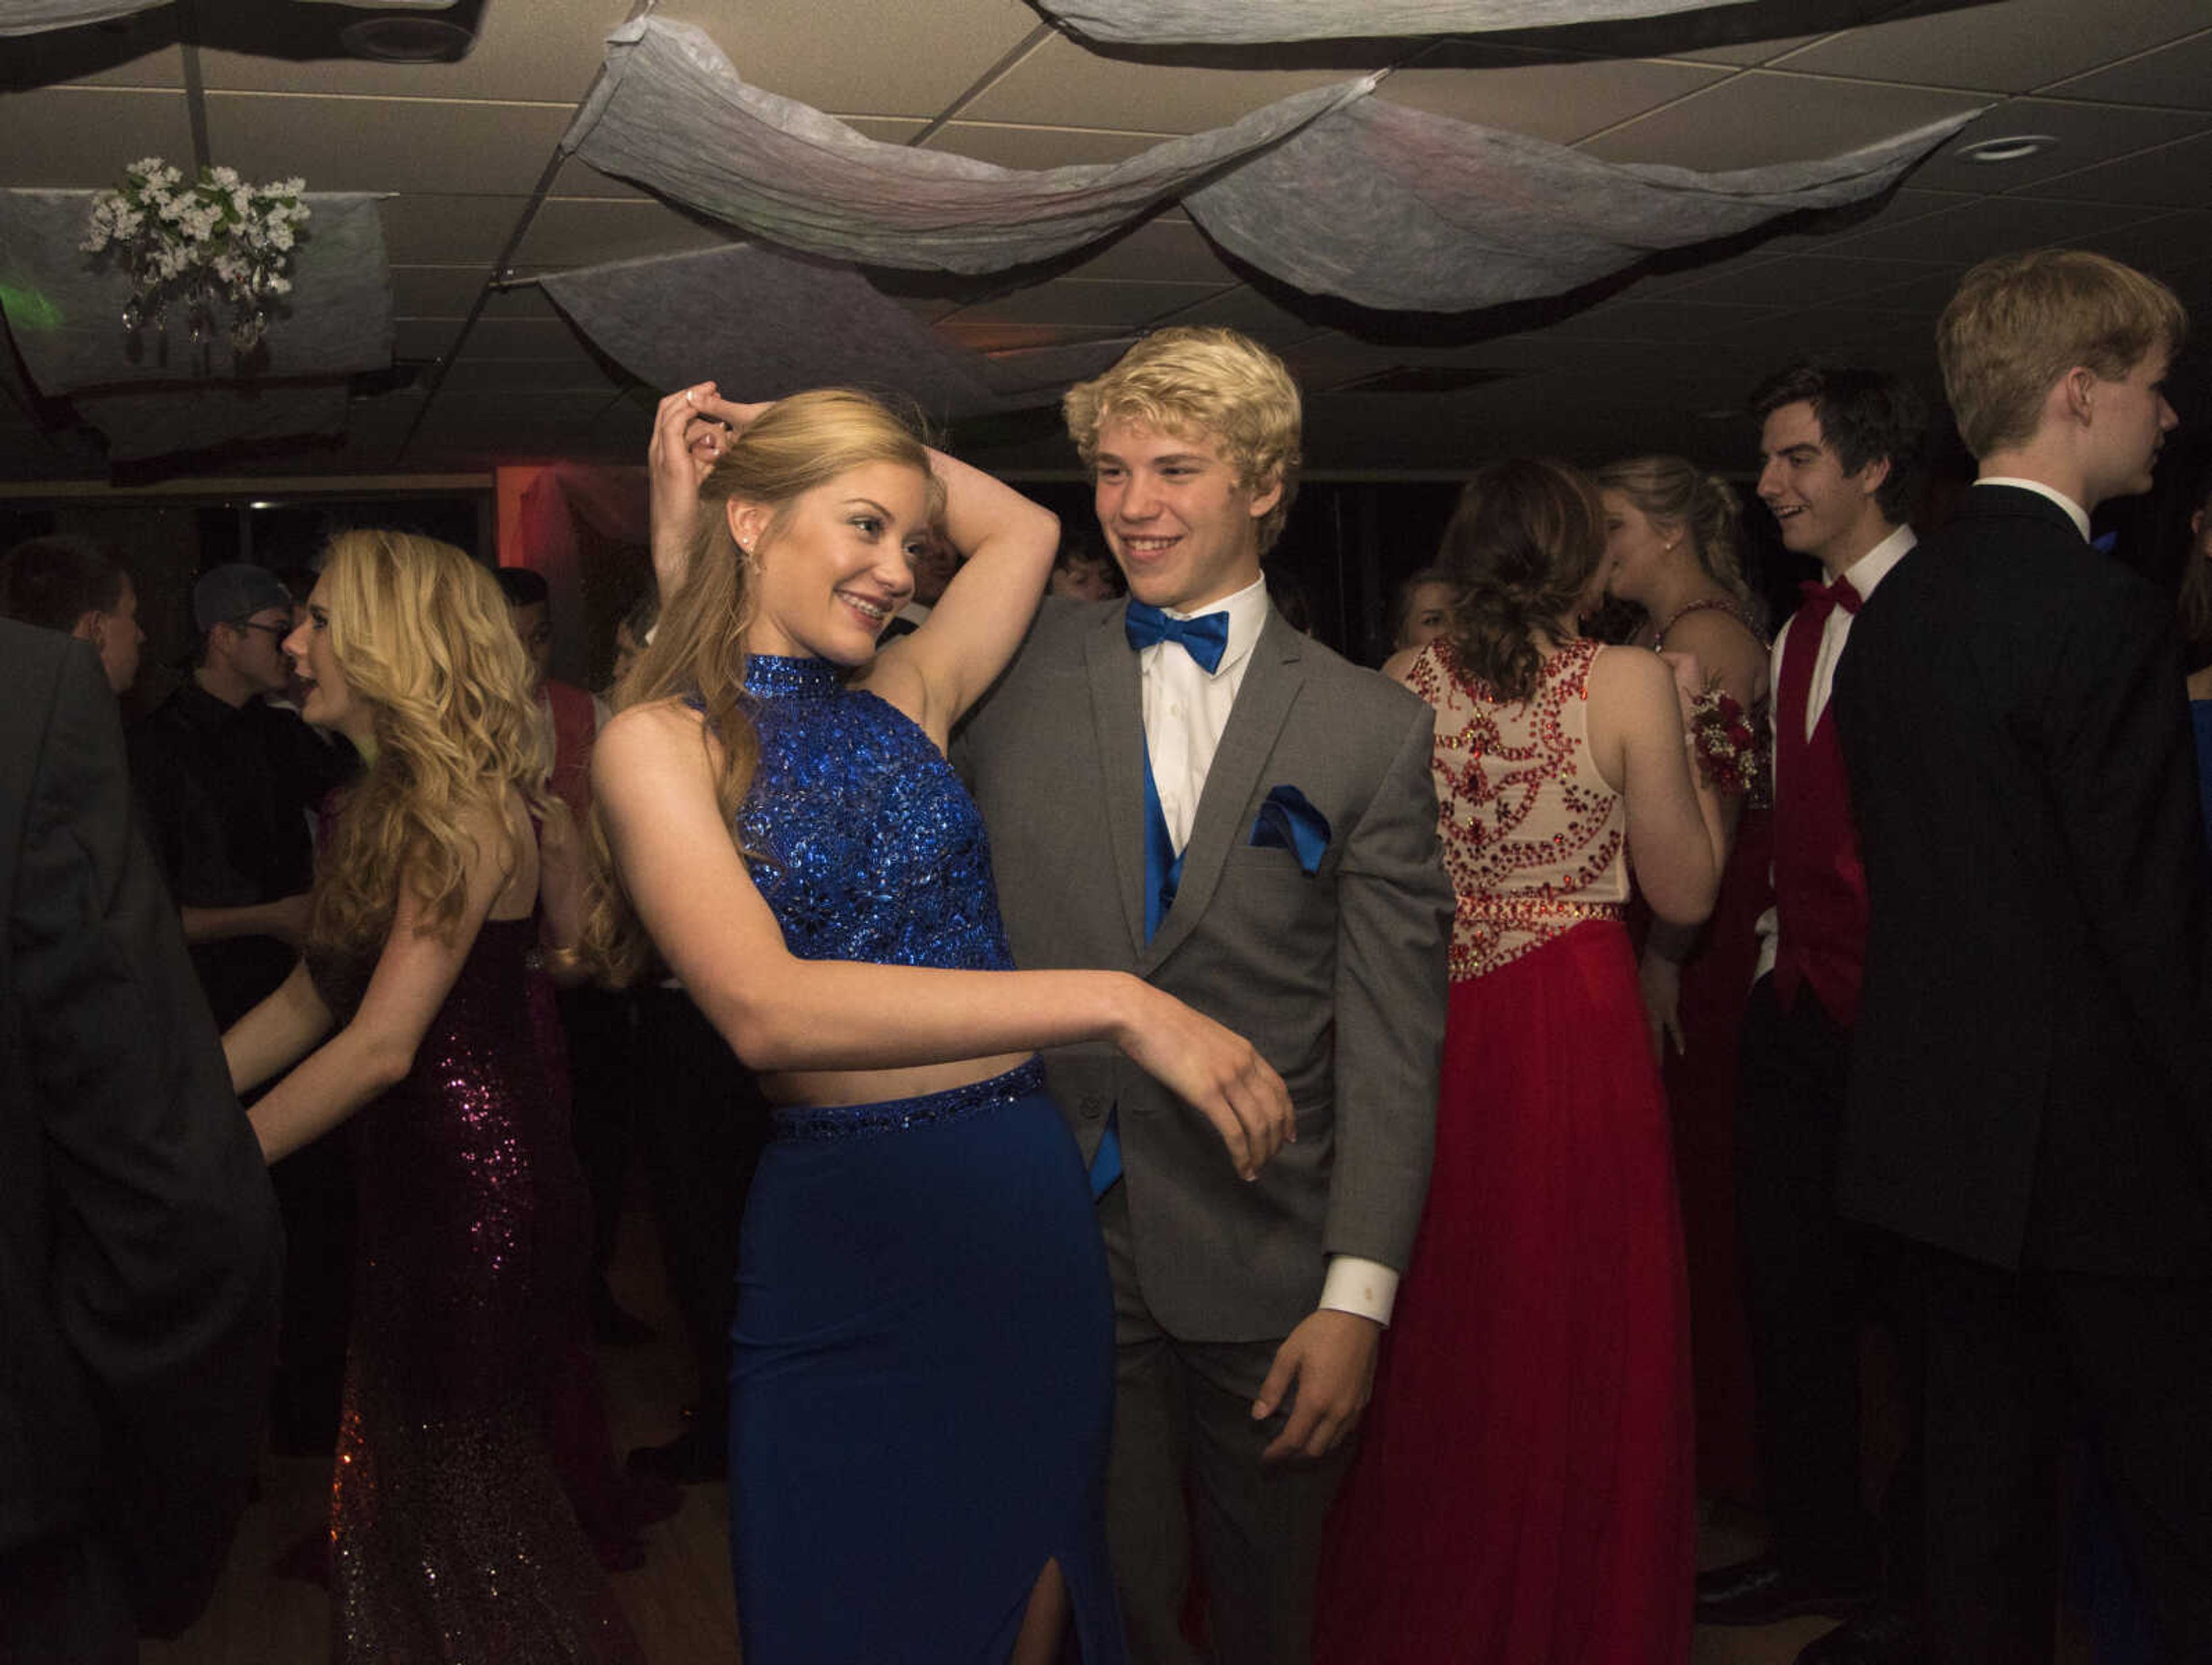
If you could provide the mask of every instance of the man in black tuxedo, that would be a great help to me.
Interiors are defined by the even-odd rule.
[[[0,621],[0,893],[7,897],[9,929],[0,952],[0,1658],[13,1665],[135,1662],[137,1630],[173,1634],[197,1616],[218,1576],[259,1446],[283,1243],[258,1147],[239,1107],[173,908],[135,824],[116,703],[91,649],[58,633]]]
[[[1969,273],[1937,326],[1945,387],[1980,475],[1955,519],[1903,561],[1858,617],[1834,696],[1871,897],[1863,998],[1850,1083],[1838,1195],[1845,1212],[1911,1243],[1926,1300],[1927,1588],[1932,1657],[1951,1665],[2025,1665],[2052,1656],[2060,1454],[2075,1408],[2085,1410],[2128,1543],[2174,1660],[2212,1658],[2212,1028],[2207,1020],[2207,878],[2182,665],[2167,599],[2088,543],[2088,514],[2105,498],[2144,491],[2172,413],[2160,386],[2187,319],[2164,286],[2099,255],[2049,250],[1990,260]]]

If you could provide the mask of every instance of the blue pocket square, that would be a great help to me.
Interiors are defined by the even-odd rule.
[[[1328,847],[1330,829],[1327,818],[1297,787],[1285,784],[1273,787],[1260,809],[1247,842],[1253,847],[1279,847],[1292,851],[1307,876],[1315,875]]]

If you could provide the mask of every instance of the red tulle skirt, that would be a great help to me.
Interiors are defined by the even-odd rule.
[[[1486,976],[1453,985],[1445,1040],[1434,1176],[1422,1225],[1386,1340],[1361,1448],[1333,1518],[1319,1595],[1316,1657],[1331,1664],[1674,1665],[1688,1657],[1694,1564],[1694,1500],[1687,1296],[1666,1112],[1647,1042],[1629,940],[1619,925],[1588,923]]]

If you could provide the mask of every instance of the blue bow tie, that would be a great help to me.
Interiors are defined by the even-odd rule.
[[[1186,619],[1176,618],[1147,604],[1132,601],[1126,609],[1125,630],[1130,646],[1139,652],[1164,641],[1177,642],[1209,676],[1217,671],[1225,650],[1229,634],[1229,614],[1219,611]]]

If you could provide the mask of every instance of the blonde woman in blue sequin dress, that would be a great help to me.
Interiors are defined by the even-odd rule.
[[[349,738],[370,765],[334,824],[317,883],[307,957],[289,980],[225,1036],[234,1085],[243,1091],[291,1067],[249,1113],[270,1162],[351,1120],[360,1192],[352,1325],[331,1513],[332,1657],[357,1662],[631,1662],[642,1657],[556,1478],[544,1439],[545,1391],[581,1300],[588,1255],[588,1206],[572,1142],[537,1053],[526,979],[539,933],[540,854],[532,820],[547,810],[524,654],[491,575],[453,547],[403,534],[362,532],[338,538],[288,651],[307,687],[302,714]]]
[[[1247,1042],[1133,976],[1010,969],[981,821],[944,757],[951,729],[1013,654],[1040,602],[1058,541],[1055,518],[998,482],[929,450],[868,397],[833,389],[762,407],[725,404],[705,386],[665,401],[653,450],[665,608],[594,753],[595,809],[611,848],[617,884],[588,939],[606,961],[635,965],[639,927],[778,1106],[772,1138],[746,1201],[732,1354],[732,1547],[747,1665],[874,1661],[1041,1662],[1059,1657],[1063,1632],[1088,1665],[1111,1665],[1123,1652],[1103,1543],[1103,1489],[1113,1382],[1111,1293],[1082,1161],[1032,1054],[1040,1045],[1110,1040],[1219,1130],[1225,1163],[1253,1173],[1291,1130],[1285,1089]],[[966,559],[925,623],[877,651],[934,524]]]

